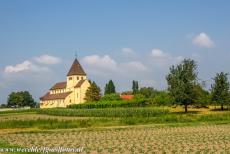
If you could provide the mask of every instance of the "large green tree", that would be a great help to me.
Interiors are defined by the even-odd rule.
[[[14,106],[21,107],[27,106],[34,107],[36,106],[36,103],[33,98],[31,94],[27,91],[22,91],[18,92],[13,92],[10,94],[9,94],[7,102],[7,106],[10,107]]]
[[[221,105],[221,110],[225,109],[224,108],[224,105],[228,103],[229,103],[229,84],[230,84],[228,80],[228,74],[223,72],[219,73],[217,73],[214,79],[214,83],[211,87],[211,93],[212,101],[213,101]]]
[[[133,80],[132,85],[133,94],[137,94],[139,89],[139,86],[138,81]]]
[[[90,82],[90,86],[87,90],[85,95],[85,99],[87,102],[98,101],[100,100],[101,96],[101,91],[99,87],[95,82]]]
[[[196,99],[196,93],[194,89],[195,86],[197,81],[197,75],[198,73],[196,72],[197,66],[194,60],[188,59],[184,59],[179,65],[175,66],[174,65],[170,68],[170,72],[166,77],[166,78],[168,85],[168,89],[170,93],[173,97],[176,102],[181,104],[184,105],[185,111],[186,113],[187,111],[188,105],[194,103]]]
[[[104,95],[116,93],[115,86],[112,80],[111,80],[106,84],[105,88]]]

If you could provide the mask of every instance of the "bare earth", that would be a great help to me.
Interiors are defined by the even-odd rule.
[[[61,130],[57,130],[42,132],[43,131],[33,133],[29,132],[9,133],[0,133],[0,138],[13,145],[18,145],[22,147],[60,147],[73,148],[84,147],[83,153],[105,153],[103,154],[112,153],[179,153],[230,153],[230,124],[224,125],[213,125],[172,127],[164,126],[140,126],[124,127],[93,129],[79,129]]]

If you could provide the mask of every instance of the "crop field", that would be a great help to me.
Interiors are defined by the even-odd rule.
[[[230,153],[230,111],[215,111],[208,109],[195,109],[189,113],[185,114],[178,109],[162,108],[120,108],[112,109],[108,108],[102,109],[58,109],[7,111],[0,112],[0,148],[13,147],[27,148],[36,147],[41,148],[45,147],[52,148],[56,148],[60,147],[67,148],[83,148],[83,153],[90,153],[94,154],[101,153],[105,154],[112,153],[116,154],[125,153],[179,153],[177,154],[186,153]],[[9,154],[10,152],[4,153]]]
[[[184,126],[180,127],[152,126],[143,126],[120,128],[107,128],[95,129],[65,130],[42,132],[27,132],[4,134],[0,134],[0,138],[5,142],[22,147],[56,147],[60,146],[65,147],[84,147],[83,153],[156,153],[230,153],[230,125],[208,125],[206,126]]]

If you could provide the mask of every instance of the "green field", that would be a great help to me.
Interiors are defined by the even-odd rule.
[[[189,108],[190,112],[186,114],[182,112],[183,108],[179,107],[175,108],[167,107],[138,107],[136,108],[114,108],[92,109],[43,109],[0,111],[0,148],[16,148],[46,147],[53,148],[57,147],[70,148],[82,148],[83,153],[171,153],[230,153],[230,111],[215,111],[212,107],[208,108]],[[4,152],[7,153],[14,153],[12,152]]]

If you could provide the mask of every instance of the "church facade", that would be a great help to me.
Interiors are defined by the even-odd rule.
[[[84,100],[86,91],[90,85],[89,81],[87,80],[87,76],[85,72],[77,59],[75,59],[68,73],[66,78],[66,82],[61,82],[57,83],[51,87],[49,91],[43,96],[40,99],[40,108],[47,108],[66,107],[72,104],[78,104],[83,103],[86,101]]]

